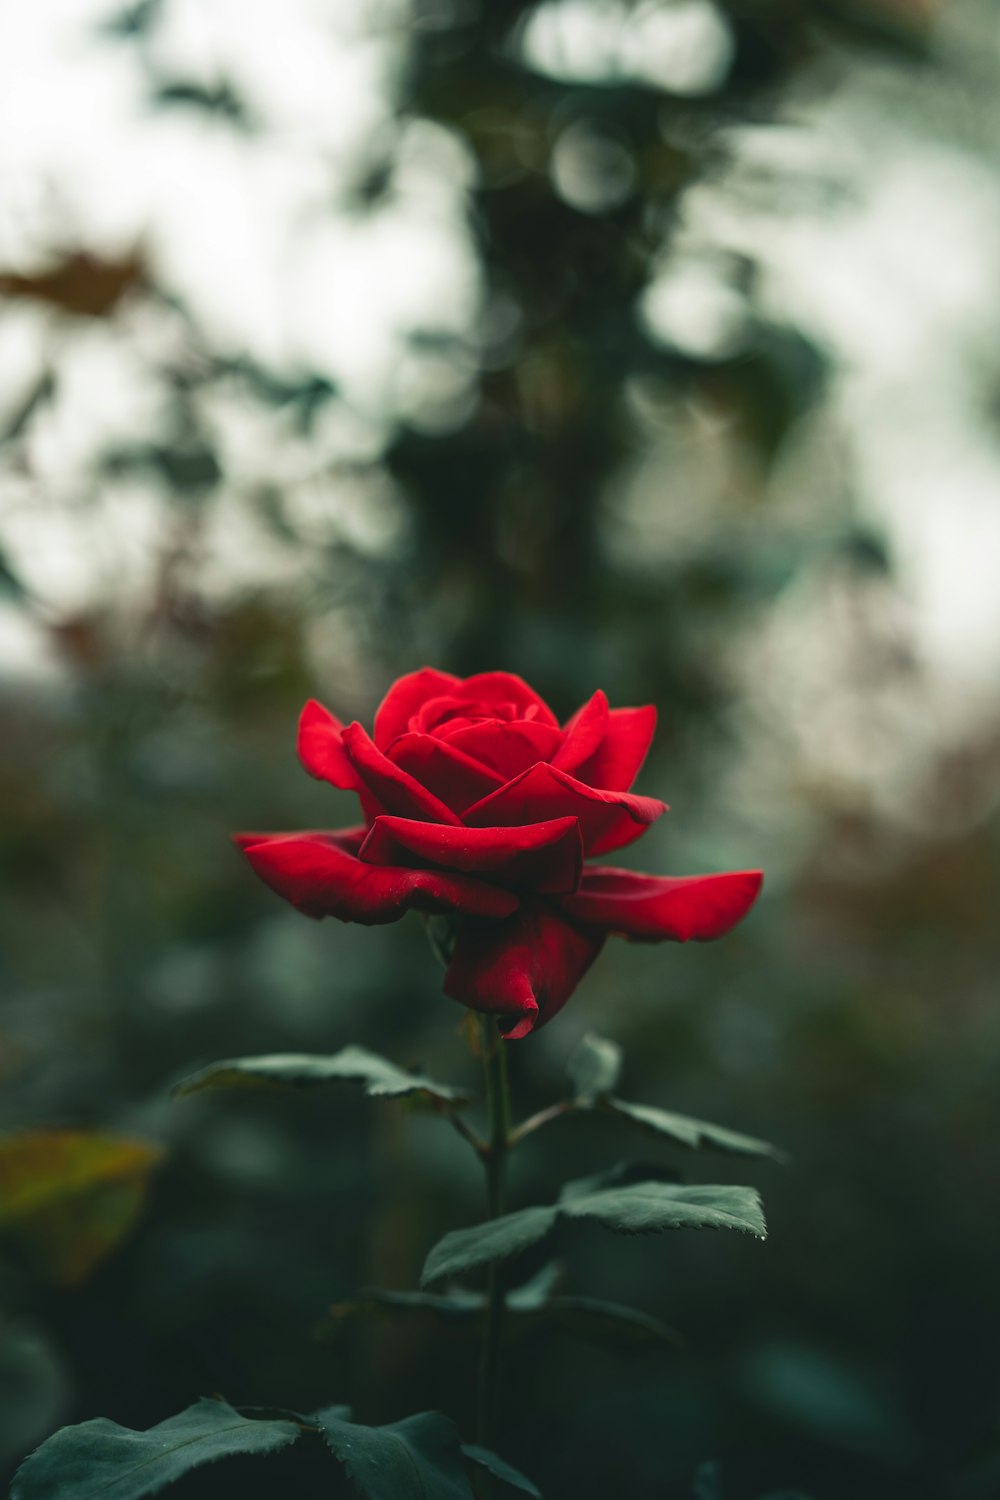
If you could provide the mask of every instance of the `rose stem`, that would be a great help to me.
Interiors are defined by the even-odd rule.
[[[489,1218],[495,1218],[504,1213],[506,1162],[509,1139],[509,1096],[505,1045],[493,1018],[482,1016],[481,1028],[489,1119],[488,1149],[484,1155]],[[485,1332],[479,1386],[477,1440],[484,1447],[491,1448],[497,1400],[504,1301],[504,1293],[498,1266],[493,1263],[488,1272]]]

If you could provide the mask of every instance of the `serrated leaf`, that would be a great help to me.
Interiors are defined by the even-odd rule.
[[[649,1131],[669,1138],[692,1149],[708,1147],[730,1154],[768,1157],[779,1162],[787,1161],[786,1154],[768,1142],[697,1119],[655,1107],[631,1103],[612,1096],[602,1100],[604,1108],[641,1126]]]
[[[472,1500],[472,1490],[462,1462],[459,1434],[451,1419],[438,1412],[424,1412],[382,1427],[369,1427],[341,1420],[335,1408],[321,1411],[309,1420],[315,1421],[332,1452],[344,1465],[350,1479],[366,1500]]]
[[[493,1219],[478,1225],[448,1233],[434,1246],[427,1257],[421,1278],[422,1286],[489,1264],[510,1258],[543,1239],[552,1229],[559,1213],[556,1206],[528,1208]]]
[[[133,1225],[145,1200],[150,1174],[163,1155],[162,1148],[152,1143],[100,1132],[77,1130],[27,1131],[0,1138],[0,1228],[28,1246],[43,1270],[61,1285],[79,1284],[107,1257]]]
[[[532,1481],[501,1459],[491,1451],[472,1444],[463,1444],[461,1450],[465,1457],[486,1470],[493,1476],[509,1486],[530,1496],[535,1500],[543,1500],[542,1493]]]
[[[678,1228],[711,1228],[730,1229],[751,1234],[761,1239],[766,1238],[766,1228],[759,1196],[755,1189],[741,1186],[689,1185],[651,1181],[571,1199],[559,1206],[560,1216],[594,1219],[619,1233],[649,1233]]]
[[[118,1500],[137,1500],[155,1493],[197,1467],[230,1456],[278,1452],[298,1439],[302,1429],[293,1422],[282,1420],[261,1421],[244,1417],[224,1401],[203,1399],[195,1405],[145,1431],[134,1431],[102,1417],[59,1430],[28,1457],[16,1473],[9,1500],[100,1500],[106,1496]]]
[[[784,1153],[768,1142],[697,1119],[656,1107],[637,1104],[615,1098],[610,1098],[605,1102],[610,1110],[642,1126],[653,1133],[667,1136],[681,1144],[696,1149],[708,1146],[732,1154],[766,1156],[780,1160]]]
[[[465,1101],[462,1090],[437,1083],[421,1074],[407,1072],[384,1058],[359,1046],[349,1046],[332,1055],[278,1054],[228,1059],[207,1066],[177,1083],[171,1091],[172,1097],[181,1097],[211,1088],[308,1087],[345,1081],[364,1084],[364,1093],[370,1097],[400,1098],[414,1096],[454,1106]]]
[[[582,1103],[590,1103],[609,1094],[618,1082],[622,1064],[622,1048],[612,1040],[588,1032],[583,1038],[572,1054],[567,1065],[567,1073],[572,1083],[575,1099]]]
[[[552,1206],[529,1208],[447,1234],[429,1253],[421,1277],[422,1287],[511,1257],[544,1239],[560,1219],[593,1219],[618,1233],[649,1233],[682,1228],[712,1228],[738,1230],[765,1239],[766,1228],[759,1196],[755,1189],[739,1186],[694,1186],[656,1181],[647,1181],[567,1198]]]

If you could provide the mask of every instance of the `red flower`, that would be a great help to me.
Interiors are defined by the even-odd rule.
[[[612,932],[635,941],[710,939],[723,935],[747,913],[762,885],[760,871],[685,877],[655,877],[583,861],[633,843],[666,809],[665,803],[629,791],[645,757],[656,725],[654,707],[611,709],[600,690],[562,728],[544,701],[517,675],[489,671],[463,680],[427,667],[395,682],[376,714],[373,740],[358,722],[345,726],[314,700],[305,706],[299,725],[298,755],[310,775],[359,794],[365,825],[344,831],[238,835],[237,840],[258,877],[305,914],[368,924],[393,922],[409,910],[454,914],[455,943],[444,984],[445,993],[475,1010],[496,1014],[507,1037],[520,1038],[557,1014]]]

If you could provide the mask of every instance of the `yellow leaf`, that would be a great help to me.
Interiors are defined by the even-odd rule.
[[[72,1285],[84,1280],[111,1252],[133,1225],[144,1203],[150,1175],[163,1151],[153,1143],[99,1132],[79,1130],[39,1130],[0,1137],[0,1231],[14,1238],[30,1251],[45,1272],[58,1283]]]

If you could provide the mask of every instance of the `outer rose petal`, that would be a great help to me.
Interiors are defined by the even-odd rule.
[[[374,724],[374,743],[384,751],[397,736],[408,731],[410,719],[427,699],[449,693],[461,682],[456,676],[426,667],[398,679],[389,690],[376,713]]]
[[[495,671],[479,673],[460,681],[458,685],[447,690],[455,697],[465,703],[481,705],[481,711],[493,703],[514,704],[523,718],[558,727],[558,721],[547,704],[520,676],[506,672]]]
[[[631,787],[645,759],[655,731],[657,715],[654,705],[609,710],[607,733],[592,755],[578,764],[574,772],[578,779],[592,786],[610,790],[626,790]]]
[[[344,726],[333,714],[315,700],[309,700],[302,711],[299,722],[297,748],[300,761],[309,774],[338,788],[359,791],[363,784],[345,752],[341,739]]]
[[[603,691],[599,690],[566,722],[562,746],[556,755],[551,758],[551,764],[567,772],[575,772],[579,766],[591,758],[606,736],[609,720],[609,714],[607,698]]]
[[[591,788],[553,766],[538,764],[466,810],[463,818],[469,826],[522,825],[568,815],[578,816],[586,855],[602,853],[631,843],[668,808],[657,799]]]
[[[420,733],[408,733],[396,738],[388,752],[387,759],[412,776],[414,780],[459,815],[468,807],[502,785],[504,778],[481,763],[434,736]]]
[[[744,917],[758,896],[763,878],[760,870],[685,877],[657,877],[609,867],[591,867],[584,871],[579,892],[563,899],[563,908],[577,919],[637,941],[677,940],[710,940],[724,935]]]
[[[507,781],[537,762],[550,762],[560,747],[562,736],[560,729],[536,720],[516,720],[512,722],[497,720],[484,720],[453,729],[445,723],[441,730],[441,741],[472,757],[498,774],[499,782]]]
[[[343,730],[342,742],[349,759],[367,789],[380,805],[378,811],[384,810],[401,816],[458,825],[460,820],[455,813],[410,775],[379,751],[359,723],[352,723]]]
[[[516,914],[502,922],[468,919],[460,923],[453,956],[444,981],[444,993],[476,1011],[499,1016],[503,1035],[516,1040],[550,1020],[562,1007],[602,948],[605,933],[572,922],[544,903],[524,903]]]
[[[343,921],[374,925],[395,921],[411,908],[432,912],[458,912],[493,918],[505,917],[515,910],[519,900],[510,892],[475,879],[439,871],[370,865],[352,853],[365,831],[349,830],[345,834],[314,832],[297,834],[241,835],[236,840],[256,874],[277,893],[311,917],[335,916]]]
[[[582,866],[582,846],[577,818],[568,817],[515,828],[458,828],[385,816],[377,818],[360,851],[363,859],[376,864],[406,865],[413,858],[450,869],[483,876],[493,882],[554,894],[575,891],[579,884]]]

